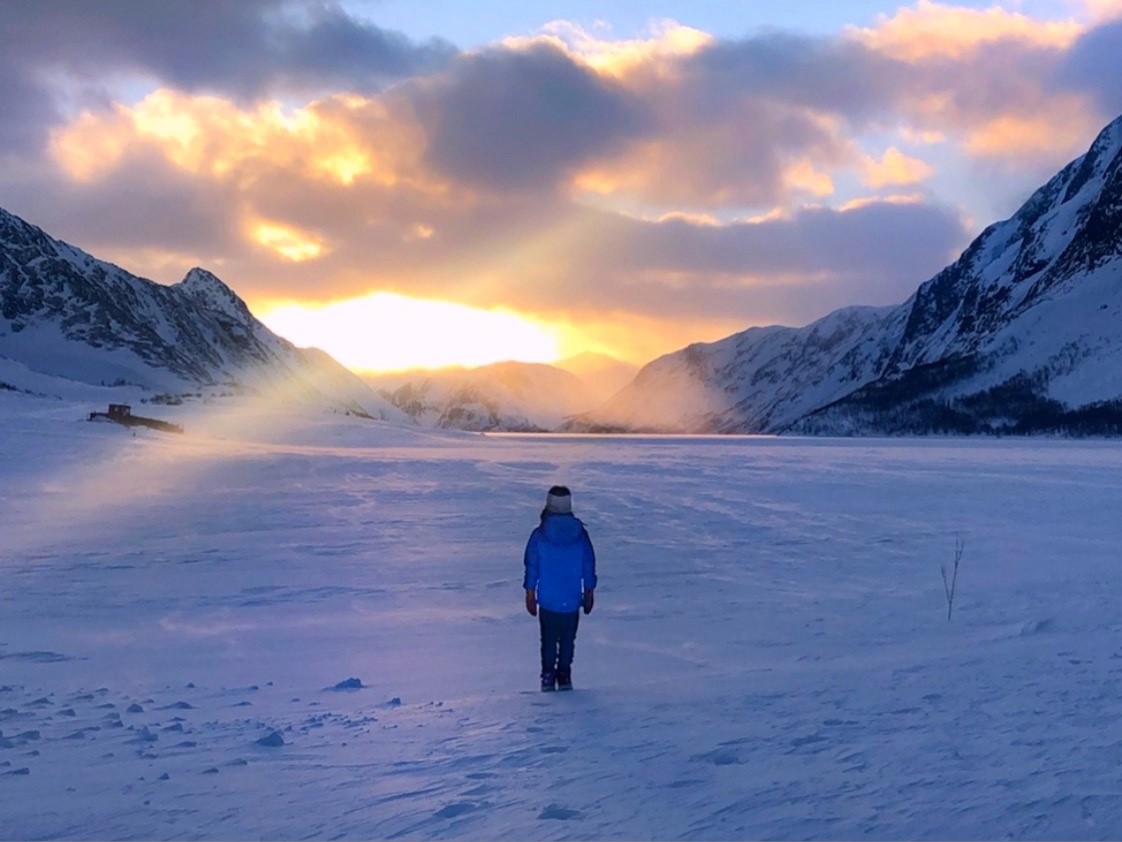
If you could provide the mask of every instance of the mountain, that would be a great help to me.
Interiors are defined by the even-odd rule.
[[[581,378],[551,365],[514,362],[504,362],[471,369],[453,369],[366,377],[367,382],[398,409],[423,426],[480,431],[542,432],[556,429],[566,417],[587,410],[598,402],[595,393]]]
[[[603,403],[631,381],[638,371],[638,366],[601,353],[585,352],[555,363],[555,367],[569,372],[580,378],[590,390],[596,404]]]
[[[808,326],[753,328],[714,343],[693,345],[648,364],[627,387],[601,407],[567,423],[564,429],[849,435],[1013,432],[1122,433],[1122,121],[1121,117],[1103,130],[1087,153],[1064,168],[1010,218],[986,228],[959,259],[924,284],[901,306],[882,308],[856,307],[839,310]]]
[[[173,394],[203,389],[262,394],[284,401],[302,401],[398,421],[404,418],[354,375],[321,351],[298,349],[263,326],[238,296],[212,273],[195,267],[177,284],[168,287],[139,277],[51,237],[39,229],[0,208],[0,355],[43,375],[91,384],[128,385]]]

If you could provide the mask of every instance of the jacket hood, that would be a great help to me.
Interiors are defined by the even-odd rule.
[[[544,519],[541,526],[544,537],[550,542],[556,544],[571,544],[579,541],[584,530],[582,522],[572,514],[564,514],[550,513]]]

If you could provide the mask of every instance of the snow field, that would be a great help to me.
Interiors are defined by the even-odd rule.
[[[445,436],[337,416],[250,414],[240,408],[164,408],[151,414],[188,424],[184,437],[83,422],[86,406],[0,393],[0,838],[29,838],[613,838],[1116,838],[1122,828],[1122,729],[1115,714],[1122,660],[1118,561],[1121,447],[1105,442]],[[536,693],[537,624],[521,608],[521,552],[552,483],[566,482],[598,550],[601,583],[595,613],[580,620],[572,695]],[[953,619],[948,623],[939,566],[952,563],[956,535],[965,542]]]

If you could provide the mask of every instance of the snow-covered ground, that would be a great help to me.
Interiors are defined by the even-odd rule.
[[[183,437],[83,420],[94,404],[0,392],[0,838],[242,839],[353,838],[723,839],[728,838],[1117,838],[1122,832],[1122,610],[1121,443],[1016,440],[922,441],[501,437],[409,430],[343,416],[248,411],[227,405],[133,409],[186,425]],[[521,553],[549,486],[566,482],[597,546],[601,580],[595,612],[581,619],[572,694],[537,693],[536,622],[522,610]],[[953,616],[949,623],[939,566],[953,563],[956,535],[965,543]]]

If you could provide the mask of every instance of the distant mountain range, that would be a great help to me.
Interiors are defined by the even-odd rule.
[[[636,369],[609,357],[589,354],[553,365],[507,362],[475,368],[409,372],[389,375],[367,375],[366,381],[396,407],[422,426],[480,431],[542,432],[555,430],[570,416],[586,411],[602,403],[613,383],[618,389]],[[585,373],[582,377],[566,369],[567,365]]]
[[[192,269],[180,283],[168,287],[136,276],[45,234],[42,230],[0,209],[0,355],[41,374],[92,384],[129,385],[172,395],[202,388],[215,392],[256,393],[287,401],[298,401],[402,422],[406,418],[376,394],[363,381],[320,350],[299,350],[261,325],[238,296],[217,277],[201,268]]]
[[[1122,433],[1122,117],[1104,129],[1089,150],[1037,191],[1012,218],[988,227],[959,258],[897,307],[847,307],[806,326],[753,328],[715,343],[693,345],[647,364],[627,387],[598,409],[567,422],[562,429],[574,431],[638,431],[854,435],[958,433]]]

